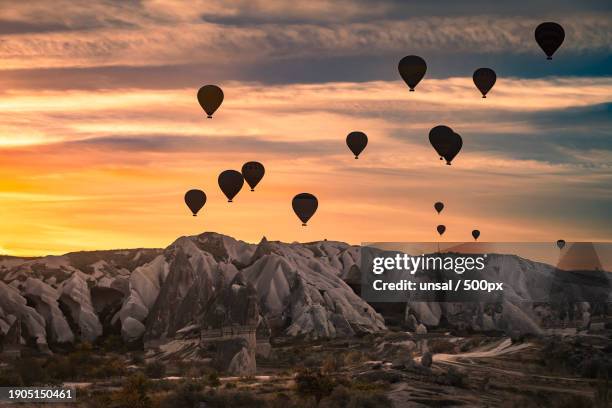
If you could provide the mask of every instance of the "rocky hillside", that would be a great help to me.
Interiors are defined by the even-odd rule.
[[[268,329],[275,335],[302,336],[311,338],[344,336],[385,330],[384,320],[375,310],[354,293],[342,278],[357,260],[358,248],[337,242],[322,242],[306,244],[269,242],[264,238],[259,244],[250,244],[215,233],[205,233],[197,236],[181,237],[164,250],[148,249],[86,252],[29,259],[0,256],[0,335],[6,334],[17,319],[21,322],[24,341],[42,348],[54,343],[69,343],[78,338],[92,342],[103,334],[121,333],[125,341],[163,342],[175,336],[181,329],[201,325],[211,313],[209,309],[217,295],[232,282],[238,273],[252,287]]]
[[[386,330],[383,316],[353,292],[359,281],[360,248],[339,242],[283,243],[264,239],[258,244],[249,244],[217,233],[205,233],[197,236],[181,237],[165,249],[144,249],[86,252],[36,258],[0,257],[0,337],[5,335],[20,321],[23,341],[45,350],[49,344],[71,343],[78,339],[91,341],[110,333],[121,334],[125,341],[161,344],[186,332],[207,329],[219,312],[232,325],[250,325],[254,318],[264,321],[267,332],[275,336],[296,336],[312,338],[331,338]],[[550,287],[556,268],[510,255],[492,255],[489,259],[483,275],[505,283],[504,299],[494,302],[432,302],[412,301],[399,305],[400,322],[406,329],[423,331],[436,326],[538,334],[547,320],[554,320],[555,308],[545,302],[534,303],[539,288]],[[249,287],[247,293],[256,300],[257,314],[251,310],[225,316],[227,306],[218,299],[230,299],[233,280],[234,288]],[[574,319],[588,325],[593,305],[583,301],[571,310]],[[429,276],[422,274],[424,279],[444,279]]]

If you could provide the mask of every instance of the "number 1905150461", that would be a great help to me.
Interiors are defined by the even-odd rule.
[[[46,387],[0,387],[0,401],[19,402],[65,402],[76,401],[76,392],[74,388]]]

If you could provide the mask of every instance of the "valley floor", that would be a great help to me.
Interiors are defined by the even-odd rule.
[[[65,406],[102,407],[109,408],[138,407],[138,398],[144,398],[146,407],[200,408],[195,402],[207,402],[203,407],[340,407],[344,406],[359,407],[601,407],[611,406],[612,387],[603,370],[610,368],[609,361],[590,361],[588,357],[610,352],[610,337],[606,334],[596,335],[553,336],[512,340],[506,337],[476,334],[460,336],[442,332],[419,335],[403,332],[388,332],[359,338],[309,341],[282,338],[275,340],[270,358],[258,358],[258,375],[249,377],[219,376],[200,361],[181,361],[147,362],[131,352],[123,354],[126,369],[123,375],[92,379],[79,375],[79,381],[65,381],[64,386],[78,387],[79,403]],[[118,364],[115,355],[104,363]],[[44,406],[40,404],[23,404],[30,407]],[[91,349],[94,354],[109,354]],[[82,370],[90,369],[85,362]]]

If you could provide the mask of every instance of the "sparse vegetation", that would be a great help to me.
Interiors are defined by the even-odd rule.
[[[146,376],[142,373],[137,373],[127,378],[125,384],[121,390],[113,394],[111,398],[111,408],[151,408],[151,399],[148,394],[150,383]]]
[[[154,362],[147,363],[145,366],[145,371],[146,375],[150,378],[157,379],[164,377],[166,370],[165,364],[160,361],[152,361]]]
[[[318,371],[305,369],[298,372],[295,378],[296,388],[296,392],[301,396],[307,399],[310,398],[314,398],[317,404],[325,397],[331,394],[335,385],[333,379],[329,376]]]

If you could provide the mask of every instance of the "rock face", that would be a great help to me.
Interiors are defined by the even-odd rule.
[[[367,333],[385,330],[384,320],[341,279],[342,272],[331,265],[343,266],[338,257],[339,251],[334,251],[331,243],[325,242],[318,246],[313,244],[303,247],[298,244],[286,244],[262,240],[254,254],[251,265],[243,270],[244,275],[256,288],[264,313],[274,333],[284,330],[285,334],[293,336],[301,335],[312,338],[350,336],[356,333]]]
[[[361,248],[340,242],[284,243],[264,239],[258,244],[249,244],[217,233],[205,233],[197,236],[181,237],[165,249],[144,249],[86,252],[27,259],[0,256],[0,335],[7,333],[16,321],[20,322],[22,341],[44,349],[50,343],[72,342],[78,339],[92,341],[104,334],[121,333],[125,340],[162,345],[181,340],[189,332],[189,353],[193,352],[192,342],[199,343],[198,333],[209,328],[222,331],[235,326],[254,328],[253,340],[243,332],[223,334],[216,340],[219,365],[237,372],[249,372],[254,366],[254,349],[262,355],[269,353],[269,338],[276,336],[297,336],[311,339],[348,336],[385,330],[384,318],[353,292],[359,285]],[[399,321],[409,330],[423,332],[437,326],[515,333],[539,333],[544,323],[559,318],[548,304],[533,305],[525,300],[548,295],[545,285],[539,284],[556,273],[556,268],[510,255],[490,255],[487,264],[487,279],[504,283],[504,298],[494,303],[420,302],[412,301],[399,305]],[[585,327],[589,327],[591,315],[598,312],[593,304],[582,302],[576,309],[564,311]],[[593,252],[581,249],[579,256]],[[233,289],[243,297],[235,297]]]
[[[148,263],[163,251],[156,249],[134,249],[135,250],[99,251],[71,253],[60,256],[49,256],[38,258],[21,258],[0,256],[0,331],[4,331],[13,319],[19,320],[21,329],[20,335],[26,343],[35,345],[44,351],[48,350],[47,342],[58,343],[75,341],[77,337],[91,341],[98,337],[102,332],[98,316],[99,311],[93,309],[90,288],[105,288],[113,291],[115,298],[119,294],[121,304],[128,289],[127,280],[132,271],[139,266]]]
[[[44,317],[46,324],[46,330],[48,338],[51,342],[58,343],[68,343],[74,341],[74,336],[70,327],[59,306],[58,301],[60,294],[57,290],[37,279],[33,278],[29,278],[24,282],[22,292],[34,307],[39,314]]]
[[[40,348],[45,348],[47,343],[46,338],[46,323],[44,318],[33,308],[27,305],[26,299],[21,295],[17,289],[0,281],[0,307],[5,315],[1,317],[3,321],[8,322],[14,319],[20,320],[22,324],[22,331],[26,332],[22,334],[26,341],[33,342]]]
[[[68,312],[78,331],[80,338],[86,341],[92,342],[102,334],[102,326],[93,307],[89,288],[87,282],[81,273],[77,272],[70,278],[64,282],[60,301],[67,306]]]
[[[259,304],[256,291],[252,285],[246,281],[242,274],[238,272],[227,286],[217,292],[203,309],[203,313],[199,318],[199,324],[202,330],[201,335],[201,347],[205,350],[213,350],[213,365],[222,371],[237,375],[251,375],[256,373],[255,359],[257,343],[257,336],[256,332],[263,319],[259,312]]]

